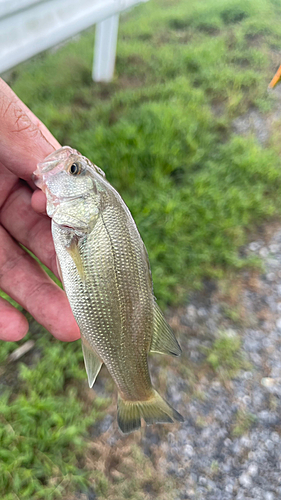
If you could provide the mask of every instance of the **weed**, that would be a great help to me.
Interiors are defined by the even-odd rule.
[[[256,417],[252,413],[242,410],[238,410],[236,415],[235,422],[233,426],[233,428],[232,433],[234,437],[239,437],[243,435],[247,432],[248,432],[255,422],[256,421]]]
[[[211,472],[211,476],[216,476],[214,475],[218,474],[219,470],[219,465],[217,461],[215,460],[213,460],[211,464],[210,470]]]
[[[241,314],[239,308],[229,307],[226,303],[223,308],[223,312],[225,317],[230,319],[233,323],[240,323],[242,318],[241,319]]]
[[[211,348],[206,349],[207,355],[207,361],[216,373],[218,373],[221,378],[226,379],[233,378],[238,371],[243,368],[246,368],[248,365],[242,355],[241,348],[241,341],[239,335],[233,335],[227,332],[221,332],[217,340],[216,340]]]

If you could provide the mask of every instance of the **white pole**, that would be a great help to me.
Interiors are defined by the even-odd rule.
[[[100,81],[107,82],[112,79],[114,72],[116,52],[119,18],[119,14],[116,14],[96,24],[96,33],[94,57],[93,71],[92,75],[94,81]]]

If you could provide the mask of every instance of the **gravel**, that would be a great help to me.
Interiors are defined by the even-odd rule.
[[[281,228],[267,242],[260,239],[252,242],[243,250],[246,255],[259,257],[262,261],[264,272],[259,275],[247,271],[241,272],[241,288],[235,308],[244,312],[241,319],[235,322],[229,318],[225,300],[212,284],[207,283],[203,291],[194,295],[185,309],[171,313],[169,320],[177,332],[183,351],[182,357],[176,359],[158,356],[151,357],[152,378],[155,386],[167,399],[185,418],[184,424],[168,425],[155,425],[142,429],[138,444],[161,477],[175,480],[176,486],[174,496],[169,493],[169,500],[260,500],[278,500],[281,496]],[[240,337],[243,362],[239,371],[229,378],[214,372],[206,361],[206,354],[223,330],[228,337]],[[137,434],[127,437],[121,436],[113,423],[101,438],[113,447],[119,448],[135,441]],[[113,421],[107,417],[104,423],[98,424],[100,433]]]

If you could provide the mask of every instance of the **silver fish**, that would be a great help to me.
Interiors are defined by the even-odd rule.
[[[181,349],[154,298],[151,273],[147,252],[130,212],[121,197],[105,178],[104,172],[74,149],[66,146],[50,154],[37,168],[34,174],[35,184],[45,192],[47,199],[47,213],[52,219],[52,233],[62,281],[75,318],[81,331],[82,345],[89,386],[92,387],[103,363],[106,365],[118,388],[118,425],[125,434],[140,427],[142,417],[147,423],[183,421],[182,416],[171,407],[152,387],[147,358],[149,351],[180,356]]]

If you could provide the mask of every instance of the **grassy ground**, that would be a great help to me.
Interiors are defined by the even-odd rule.
[[[252,137],[236,137],[232,131],[232,120],[254,106],[266,112],[275,103],[267,94],[267,85],[275,69],[270,53],[281,46],[281,29],[278,20],[279,4],[265,0],[251,1],[153,1],[130,12],[120,30],[115,80],[108,85],[97,85],[91,81],[91,70],[94,35],[91,30],[77,42],[72,42],[54,54],[44,55],[15,71],[13,88],[51,130],[61,143],[75,147],[104,169],[108,178],[120,192],[133,213],[148,250],[151,262],[156,294],[163,302],[176,302],[180,292],[186,293],[186,287],[198,285],[202,277],[221,275],[225,266],[240,266],[244,264],[235,251],[245,240],[245,230],[251,225],[280,212],[280,161],[273,148],[262,149]]]
[[[9,77],[9,82],[20,97],[46,124],[61,143],[75,147],[101,167],[125,200],[133,214],[147,247],[151,263],[156,295],[164,305],[183,302],[189,289],[199,286],[203,277],[223,277],[227,269],[237,269],[250,264],[236,251],[247,239],[248,231],[269,218],[281,214],[281,175],[278,138],[274,130],[267,144],[262,147],[253,135],[239,136],[233,133],[233,120],[254,108],[264,117],[271,114],[275,104],[273,96],[267,93],[267,86],[278,64],[281,44],[280,2],[272,0],[152,0],[126,14],[120,27],[115,79],[109,84],[97,84],[91,81],[91,72],[94,31],[90,31],[53,53],[44,54],[16,68]],[[3,500],[26,499],[55,499],[69,491],[87,488],[87,484],[94,484],[101,497],[108,494],[107,480],[93,471],[86,474],[83,459],[88,445],[85,439],[89,423],[94,421],[103,401],[88,405],[79,395],[81,380],[84,375],[79,343],[72,345],[61,344],[38,332],[36,346],[39,358],[29,367],[22,364],[14,375],[16,382],[11,388],[2,376],[0,450],[0,490]],[[138,499],[150,498],[144,489],[135,494],[136,489],[128,479],[127,498]],[[15,346],[2,343],[0,354],[2,361]]]

